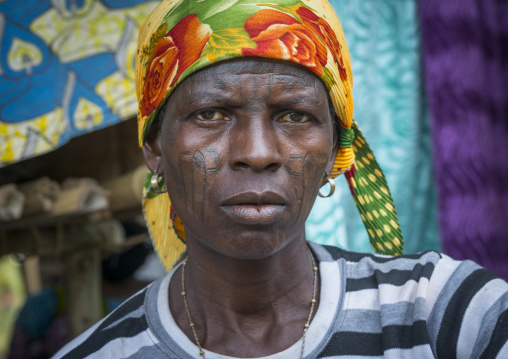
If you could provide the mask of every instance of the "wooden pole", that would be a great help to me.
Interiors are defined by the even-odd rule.
[[[39,263],[39,256],[29,256],[24,260],[23,265],[24,272],[25,276],[25,282],[26,288],[28,295],[32,296],[38,294],[42,289],[42,282]]]
[[[64,283],[67,301],[67,311],[69,320],[70,336],[74,338],[86,330],[102,318],[101,291],[101,261],[100,250],[97,248],[91,250],[74,254],[68,257],[65,263]]]
[[[52,256],[61,258],[64,263],[63,277],[67,304],[66,308],[69,320],[70,334],[72,338],[76,337],[102,318],[103,312],[101,289],[102,277],[101,250],[106,249],[112,250],[125,244],[125,234],[120,222],[113,220],[107,220],[93,223],[66,225],[58,221],[45,228],[30,227],[8,231],[0,229],[0,254],[17,253],[23,253],[27,255]],[[28,284],[32,291],[38,291],[37,272],[38,263],[32,263],[27,270],[35,281]]]

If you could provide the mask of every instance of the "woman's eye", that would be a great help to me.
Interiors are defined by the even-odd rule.
[[[196,114],[196,118],[199,120],[204,121],[214,121],[229,120],[229,118],[225,116],[222,112],[215,110],[204,110]]]
[[[306,123],[312,120],[310,116],[300,112],[290,112],[281,117],[278,121],[280,122],[299,123]]]

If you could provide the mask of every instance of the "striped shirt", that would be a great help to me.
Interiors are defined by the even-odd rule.
[[[469,261],[460,262],[433,251],[414,255],[395,257],[356,253],[310,243],[312,249],[319,261],[321,289],[319,307],[306,335],[305,358],[490,358],[508,359],[508,284],[487,270]],[[177,326],[169,310],[168,290],[173,271],[129,299],[108,316],[63,348],[54,358],[165,358],[200,359],[199,349]],[[299,341],[286,350],[263,358],[268,359],[299,358],[301,345]],[[204,350],[208,359],[234,359],[230,357]]]

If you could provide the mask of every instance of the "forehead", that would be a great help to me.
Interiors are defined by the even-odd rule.
[[[221,92],[237,95],[242,94],[248,96],[272,95],[274,90],[285,91],[292,93],[302,93],[315,97],[328,96],[325,86],[319,78],[309,70],[300,66],[287,62],[275,60],[252,58],[243,58],[238,60],[222,62],[208,67],[193,74],[183,81],[175,90],[173,94],[179,93],[189,100],[189,97],[201,96],[211,92],[216,93]]]

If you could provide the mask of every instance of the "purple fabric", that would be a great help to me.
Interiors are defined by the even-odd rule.
[[[440,228],[444,252],[457,259],[471,259],[508,280],[508,0],[419,0],[419,14],[421,23],[425,78],[430,108],[436,173],[438,184],[440,208]]]

